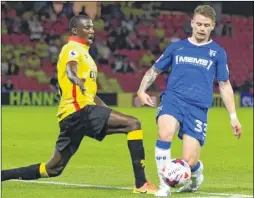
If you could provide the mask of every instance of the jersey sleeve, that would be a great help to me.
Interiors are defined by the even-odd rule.
[[[227,55],[224,49],[218,54],[217,62],[216,79],[218,81],[224,81],[229,80],[229,71],[227,61]]]
[[[65,59],[67,64],[68,63],[73,61],[74,62],[79,62],[81,55],[81,54],[78,49],[77,49],[73,47],[67,46],[63,49],[62,55]]]
[[[154,66],[157,70],[161,72],[163,71],[167,71],[171,65],[172,63],[172,54],[174,49],[172,45],[171,45],[169,46],[168,46],[164,52],[157,60],[154,65]]]

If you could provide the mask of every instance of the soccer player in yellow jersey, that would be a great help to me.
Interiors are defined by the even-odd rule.
[[[97,88],[96,80],[97,76],[97,67],[89,53],[89,46],[93,43],[94,37],[94,29],[92,20],[87,15],[79,15],[72,18],[69,25],[72,35],[68,40],[68,43],[62,48],[57,66],[58,74],[59,90],[61,97],[60,103],[58,109],[57,117],[59,121],[60,132],[53,155],[47,163],[40,163],[24,167],[1,171],[1,181],[13,179],[32,180],[40,178],[55,177],[61,174],[70,159],[78,149],[81,142],[84,136],[88,136],[97,140],[102,141],[106,135],[123,133],[127,135],[128,146],[131,157],[135,180],[134,193],[141,193],[154,194],[157,190],[154,186],[147,181],[145,176],[144,165],[145,156],[143,144],[143,134],[140,121],[136,118],[120,113],[109,108],[100,98],[96,96]]]

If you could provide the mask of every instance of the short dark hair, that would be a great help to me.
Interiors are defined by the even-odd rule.
[[[80,22],[81,19],[89,19],[91,18],[87,15],[77,15],[73,17],[72,17],[69,22],[69,29],[72,30],[72,28],[77,27],[77,26]]]

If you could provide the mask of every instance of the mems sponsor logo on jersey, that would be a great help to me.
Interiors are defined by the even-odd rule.
[[[205,59],[193,57],[185,56],[181,56],[177,55],[176,58],[176,64],[192,64],[192,65],[204,67],[209,70],[210,66],[211,67],[213,63],[213,61]]]

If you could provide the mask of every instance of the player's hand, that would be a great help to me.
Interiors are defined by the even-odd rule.
[[[235,119],[231,119],[231,126],[233,130],[235,136],[239,139],[241,136],[242,132],[241,125],[238,119],[236,117]]]
[[[143,105],[147,105],[152,107],[156,106],[155,105],[150,96],[144,92],[138,92],[137,95],[140,100],[141,104]]]
[[[86,90],[84,85],[85,83],[85,79],[80,79],[79,83],[78,81],[78,86],[79,86],[82,93],[84,95]]]

